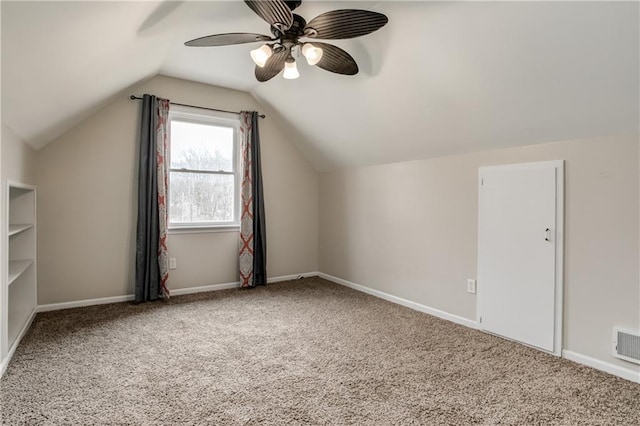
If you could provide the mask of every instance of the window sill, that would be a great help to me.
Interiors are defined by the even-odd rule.
[[[195,226],[185,226],[169,228],[168,230],[168,234],[192,234],[209,233],[232,232],[240,232],[240,224],[228,224],[226,225]]]

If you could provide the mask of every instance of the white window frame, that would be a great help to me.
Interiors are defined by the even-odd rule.
[[[197,222],[185,224],[171,222],[169,213],[168,233],[193,233],[238,231],[240,226],[240,205],[241,181],[240,124],[239,117],[235,114],[201,109],[191,107],[171,105],[169,113],[167,165],[168,182],[167,195],[167,206],[170,210],[170,202],[171,172],[182,172],[187,171],[198,173],[234,175],[234,216],[232,221],[222,222]],[[234,141],[233,148],[233,172],[214,171],[204,172],[195,170],[171,168],[171,124],[173,120],[178,121],[232,128]]]

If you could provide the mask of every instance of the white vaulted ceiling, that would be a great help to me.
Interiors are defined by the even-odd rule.
[[[278,76],[265,84],[255,81],[249,50],[260,45],[249,44],[211,48],[187,48],[184,41],[210,34],[230,32],[268,33],[268,26],[241,2],[2,2],[2,121],[32,146],[40,148],[96,110],[115,94],[141,80],[161,74],[252,92],[295,135],[300,148],[318,170],[391,162],[471,151],[610,134],[638,132],[639,66],[639,3],[583,2],[403,2],[399,1],[325,2],[306,1],[295,11],[309,20],[322,12],[339,8],[364,8],[388,15],[390,23],[372,35],[333,43],[351,53],[360,66],[360,73],[353,77],[332,74],[299,61],[300,79],[291,81]]]

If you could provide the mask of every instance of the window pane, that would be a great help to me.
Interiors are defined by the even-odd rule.
[[[229,175],[170,172],[170,204],[169,219],[170,223],[179,224],[215,222],[231,222],[234,218],[234,175]]]
[[[183,168],[193,170],[220,171],[233,172],[233,147],[234,141],[232,128],[181,121],[171,120],[171,168],[178,169]]]

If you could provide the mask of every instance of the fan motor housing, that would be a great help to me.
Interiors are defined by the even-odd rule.
[[[283,44],[285,41],[296,43],[298,38],[304,35],[304,30],[306,26],[306,20],[299,15],[293,13],[293,22],[290,28],[283,32],[275,26],[271,26],[271,31],[274,37],[282,39]]]
[[[301,5],[302,1],[300,0],[286,0],[284,1],[289,8],[292,11]]]

